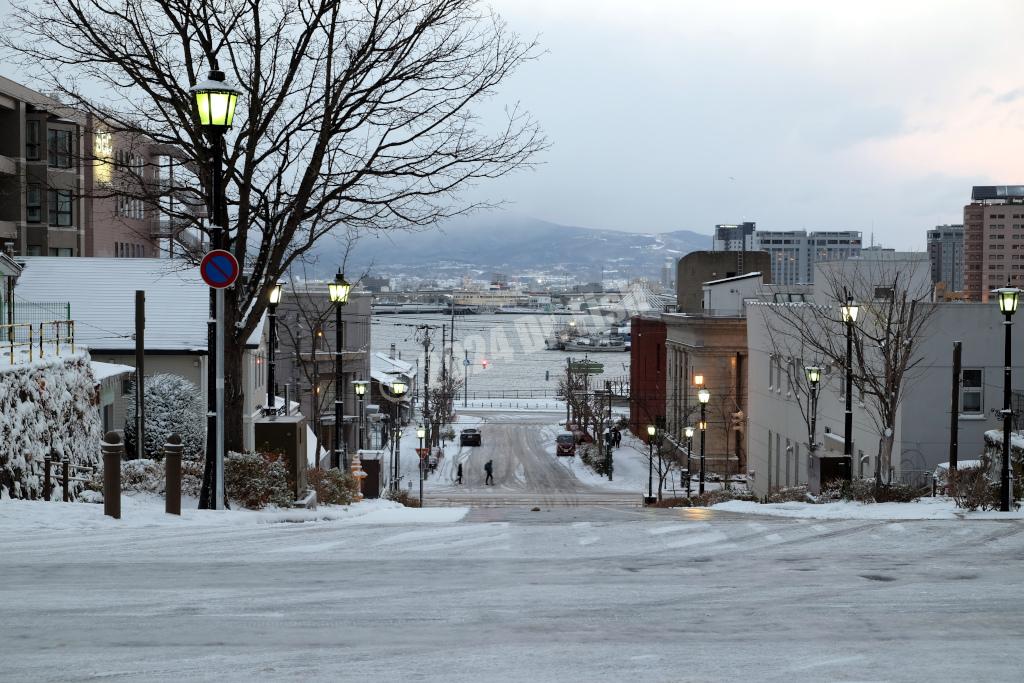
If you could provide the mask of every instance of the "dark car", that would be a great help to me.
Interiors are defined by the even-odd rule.
[[[473,428],[462,429],[460,433],[460,446],[481,446],[481,435],[480,430]]]

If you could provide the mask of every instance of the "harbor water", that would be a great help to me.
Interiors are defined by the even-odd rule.
[[[585,355],[603,365],[603,371],[592,376],[593,386],[600,387],[605,380],[623,382],[628,380],[630,353],[621,351],[589,354],[546,349],[545,341],[553,332],[569,323],[571,317],[560,315],[455,315],[455,344],[450,346],[452,316],[433,314],[412,315],[377,315],[373,317],[371,335],[373,351],[388,354],[393,343],[397,357],[419,366],[421,373],[424,361],[423,335],[428,332],[421,326],[430,326],[431,354],[431,377],[436,378],[440,370],[442,338],[442,326],[447,326],[448,348],[453,357],[457,378],[467,378],[470,398],[484,396],[553,396],[557,390],[559,378],[564,374],[568,358],[582,359]],[[580,316],[573,318],[581,330],[604,331],[611,323],[597,316]],[[463,364],[468,357],[470,365]]]

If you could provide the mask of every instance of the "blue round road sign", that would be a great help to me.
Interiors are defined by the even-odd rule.
[[[231,286],[237,279],[239,272],[238,262],[230,252],[223,250],[214,250],[207,253],[202,260],[200,267],[202,278],[207,285],[213,288],[225,288]]]

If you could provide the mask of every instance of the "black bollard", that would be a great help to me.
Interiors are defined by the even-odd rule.
[[[124,452],[124,446],[119,434],[112,431],[106,434],[101,445],[104,471],[103,478],[104,514],[117,519],[121,519],[121,463]]]
[[[171,434],[163,447],[163,451],[165,467],[165,512],[168,514],[181,515],[181,461],[183,449],[181,437],[177,434]]]

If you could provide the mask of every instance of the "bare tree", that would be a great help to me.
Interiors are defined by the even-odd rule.
[[[879,444],[874,473],[876,486],[881,486],[883,473],[890,473],[897,416],[907,386],[916,376],[915,371],[922,361],[919,345],[927,333],[932,310],[930,280],[923,278],[903,261],[866,260],[853,266],[823,268],[818,271],[822,281],[815,284],[819,291],[818,300],[827,299],[836,303],[831,305],[805,303],[769,305],[765,309],[767,326],[778,355],[793,366],[785,372],[794,386],[806,388],[795,393],[806,398],[801,403],[801,411],[809,425],[806,381],[800,382],[799,360],[811,357],[840,368],[846,368],[846,326],[839,307],[849,298],[858,305],[859,314],[853,329],[853,348],[854,386],[844,390],[862,392],[864,404],[879,434]]]
[[[16,0],[2,43],[69,105],[95,116],[110,127],[172,150],[176,157],[201,161],[180,166],[179,184],[190,186],[199,204],[207,201],[214,141],[202,131],[188,88],[218,67],[241,89],[234,131],[223,140],[223,215],[211,217],[226,230],[223,246],[232,251],[248,277],[226,292],[226,405],[242,406],[242,351],[266,309],[268,291],[295,260],[310,252],[321,238],[341,228],[369,231],[426,226],[486,205],[458,200],[464,187],[532,164],[546,143],[535,122],[517,106],[508,110],[505,122],[488,132],[472,111],[522,64],[540,55],[535,41],[522,40],[479,0],[262,0]],[[243,416],[237,407],[225,417],[227,448],[241,449]],[[208,232],[189,210],[169,216]],[[147,197],[162,213],[171,211],[155,196]]]

